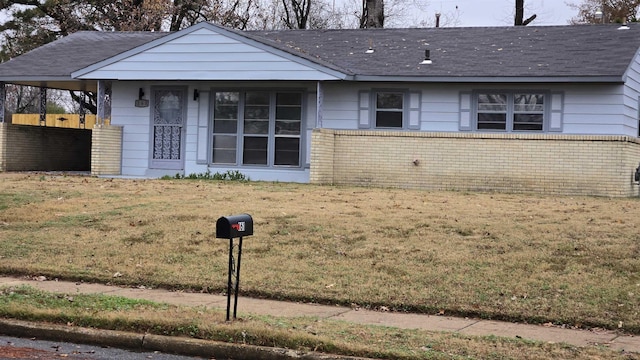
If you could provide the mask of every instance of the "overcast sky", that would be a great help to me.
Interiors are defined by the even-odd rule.
[[[503,26],[513,25],[513,16],[515,9],[515,0],[427,0],[428,8],[433,12],[439,11],[443,13],[455,12],[457,7],[459,15],[459,26]],[[572,17],[576,16],[576,10],[570,8],[565,2],[565,0],[525,0],[525,19],[536,13],[537,19],[530,25],[566,25]],[[581,1],[576,0],[572,3],[580,3]]]
[[[435,24],[435,14],[439,11],[442,15],[441,22],[442,26],[454,26],[458,27],[471,26],[512,26],[514,21],[515,5],[515,0],[405,0],[409,3],[419,4],[408,15],[411,19],[405,24],[393,24],[394,27],[416,26],[421,23],[431,25]],[[537,17],[530,25],[568,25],[570,18],[577,16],[577,11],[569,7],[566,2],[578,4],[583,0],[525,0],[525,19],[536,13]],[[336,4],[348,1],[361,4],[361,0],[334,0]],[[395,19],[389,19],[392,23]]]

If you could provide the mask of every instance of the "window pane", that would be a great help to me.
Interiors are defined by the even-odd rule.
[[[514,114],[514,130],[519,131],[543,131],[543,114]]]
[[[238,109],[238,108],[237,104],[233,105],[227,104],[219,104],[217,102],[214,111],[214,117],[217,119],[237,119]]]
[[[269,106],[267,105],[247,105],[246,104],[244,113],[245,119],[263,119],[268,120],[269,118]]]
[[[215,118],[224,119],[237,119],[239,97],[239,93],[233,92],[219,92],[215,94],[215,105],[214,114]]]
[[[276,128],[275,135],[299,135],[301,130],[300,121],[294,121],[276,121]]]
[[[243,164],[260,165],[267,165],[267,151],[268,137],[250,137],[246,136],[248,137],[244,137]]]
[[[277,104],[280,105],[296,105],[300,107],[302,103],[302,98],[301,93],[278,93],[276,99]]]
[[[219,92],[215,94],[214,119],[214,133],[236,133],[237,129],[238,109],[239,93],[231,92]]]
[[[400,111],[376,111],[376,127],[385,128],[402,128],[402,121],[403,113]]]
[[[481,112],[487,111],[490,112],[507,112],[507,94],[478,94],[478,111]]]
[[[276,111],[276,119],[289,120],[300,120],[301,118],[301,107],[299,106],[277,106]]]
[[[276,97],[276,112],[275,135],[299,135],[301,130],[302,108],[302,93],[278,93]]]
[[[223,163],[236,164],[236,136],[218,135],[213,137],[213,163]]]
[[[477,125],[479,130],[506,130],[506,114],[502,113],[478,113],[478,121]]]
[[[244,130],[245,134],[268,134],[269,127],[269,123],[268,119],[266,120],[255,120],[249,121],[245,120],[244,125]]]
[[[376,105],[377,109],[396,109],[400,110],[403,109],[403,93],[377,93],[377,98]]]
[[[280,137],[275,139],[275,156],[274,165],[278,165],[299,166],[299,156],[300,138],[284,138]]]
[[[514,94],[514,112],[533,112],[544,113],[544,94]]]
[[[231,133],[235,134],[237,131],[237,120],[216,120],[218,119],[214,120],[214,133]]]
[[[269,106],[270,100],[269,92],[247,92],[245,96],[245,103],[248,105],[265,105]]]

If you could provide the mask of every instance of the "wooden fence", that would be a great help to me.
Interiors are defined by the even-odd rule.
[[[49,127],[72,128],[81,129],[93,129],[96,121],[96,116],[91,114],[85,115],[85,124],[80,124],[80,118],[79,114],[46,114],[46,126]],[[12,123],[18,125],[29,125],[40,126],[40,114],[12,114]]]

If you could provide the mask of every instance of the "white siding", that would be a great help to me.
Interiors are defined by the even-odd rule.
[[[625,131],[627,135],[637,137],[639,136],[640,118],[640,111],[639,107],[640,95],[640,54],[637,54],[626,73],[624,93],[625,120],[624,123]]]
[[[83,75],[79,78],[98,79],[143,80],[325,80],[336,79],[335,77],[293,60],[293,57],[285,57],[228,37],[209,29],[202,28],[144,51],[119,60]]]
[[[623,85],[607,85],[585,84],[564,86],[556,84],[517,85],[481,84],[434,84],[404,83],[391,85],[382,83],[324,83],[324,92],[323,127],[334,129],[358,129],[358,92],[379,88],[400,88],[421,92],[421,131],[446,132],[459,132],[460,92],[470,92],[476,90],[508,90],[543,91],[564,96],[549,96],[548,102],[555,98],[557,102],[564,99],[564,105],[554,104],[554,109],[563,109],[562,134],[573,134],[635,135],[637,123],[637,96],[633,99],[633,94],[625,96]]]
[[[251,82],[244,83],[232,82],[113,82],[112,109],[112,124],[123,126],[122,175],[130,177],[159,177],[165,175],[172,176],[179,172],[186,175],[190,174],[203,173],[207,171],[224,173],[229,170],[237,170],[254,180],[298,182],[309,182],[310,134],[316,120],[315,82],[295,82],[278,84]],[[303,166],[299,169],[255,169],[239,167],[217,167],[199,163],[198,156],[199,139],[208,139],[208,135],[204,137],[198,136],[200,116],[200,100],[193,100],[194,89],[199,89],[201,97],[208,96],[207,92],[213,89],[220,89],[261,88],[306,90],[308,95],[306,99],[306,129],[303,129],[303,136],[309,136],[307,139],[302,139],[303,153]],[[141,108],[136,108],[133,103],[138,97],[138,88],[143,88],[146,100],[151,97],[151,86],[188,86],[187,99],[187,116],[185,130],[185,147],[184,171],[149,169],[151,153],[150,149],[151,135],[151,107]],[[207,146],[206,151],[211,151]],[[208,117],[208,113],[202,116]]]
[[[614,135],[629,135],[623,126],[624,122],[623,85],[596,85],[584,84],[582,85],[573,85],[566,87],[564,100],[565,102],[564,107],[563,134],[591,134]]]
[[[150,108],[136,108],[133,103],[138,97],[138,89],[141,87],[146,88],[145,93],[145,98],[149,100],[149,87],[138,84],[137,85],[114,82],[112,86],[112,111],[111,124],[116,125],[123,126],[122,174],[125,176],[146,176],[149,165],[149,160],[150,152],[149,148],[150,138]]]
[[[324,83],[323,117],[322,122],[323,128],[338,129],[358,129],[359,91],[369,89],[361,85],[349,83]]]
[[[458,87],[450,86],[425,86],[423,91],[422,100],[422,119],[421,130],[425,131],[444,132],[454,132],[459,130],[459,113],[460,109],[459,98],[459,92],[462,90]]]

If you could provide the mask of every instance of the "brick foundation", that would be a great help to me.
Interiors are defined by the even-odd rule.
[[[596,136],[529,134],[483,134],[403,132],[317,129],[313,131],[311,158],[311,182],[351,185],[410,188],[433,190],[462,190],[485,191],[626,197],[638,195],[638,185],[633,182],[633,174],[640,161],[640,143],[639,139],[623,136]]]

